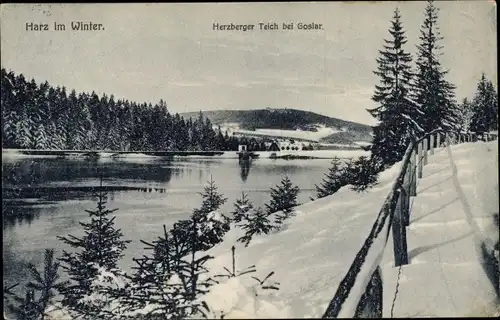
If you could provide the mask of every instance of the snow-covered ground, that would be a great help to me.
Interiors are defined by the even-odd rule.
[[[429,163],[425,166],[423,179],[418,181],[417,196],[412,200],[411,221],[408,231],[408,250],[410,263],[401,269],[398,293],[392,308],[399,268],[394,267],[392,241],[391,235],[381,264],[383,284],[383,317],[390,317],[393,308],[393,317],[458,316],[491,315],[495,296],[493,287],[482,268],[478,244],[484,241],[490,244],[498,240],[498,230],[493,227],[492,213],[498,212],[498,150],[497,141],[460,144],[450,147],[450,154],[446,148],[437,149],[435,155],[429,156]],[[233,278],[218,285],[204,298],[212,310],[214,318],[224,313],[226,318],[288,318],[321,317],[370,231],[381,207],[394,182],[400,167],[400,162],[380,175],[379,184],[366,193],[355,193],[346,186],[331,196],[296,207],[297,215],[285,222],[284,230],[269,235],[255,236],[247,248],[234,241],[244,233],[235,227],[225,237],[225,241],[208,252],[216,258],[208,262],[213,275],[224,273],[224,267],[231,269],[231,245],[236,247],[236,270],[241,270],[251,265],[256,265],[257,273]],[[276,273],[269,279],[280,283],[278,291],[258,289],[252,275],[262,279],[272,271]]]
[[[235,134],[256,135],[274,136],[278,138],[289,138],[304,139],[308,140],[317,141],[334,133],[340,132],[340,130],[336,130],[332,128],[328,128],[323,126],[319,127],[317,131],[307,131],[298,129],[296,130],[265,129],[257,129],[253,131],[239,129],[235,131],[234,130]]]
[[[309,131],[297,129],[297,130],[266,129],[257,129],[254,131],[241,129],[237,123],[226,123],[220,126],[223,132],[227,131],[229,135],[235,134],[236,135],[266,136],[273,136],[277,138],[289,138],[302,139],[314,141],[317,141],[334,133],[346,131],[346,128],[342,128],[338,129],[326,127],[325,125],[320,124],[316,124],[317,131]]]

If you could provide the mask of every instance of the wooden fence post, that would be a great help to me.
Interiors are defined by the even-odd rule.
[[[423,141],[423,164],[424,166],[428,164],[428,138],[425,138]]]
[[[433,155],[434,155],[434,135],[433,133],[430,137],[430,154]]]
[[[489,134],[487,133],[484,134],[485,140],[487,143],[489,140]]]
[[[421,179],[423,175],[423,166],[422,151],[423,143],[421,140],[418,144],[417,168],[418,174],[418,178]]]
[[[440,143],[441,145],[441,133],[437,133],[436,140],[437,140],[436,145],[437,148],[440,148],[441,147]]]
[[[372,275],[371,279],[366,288],[365,291],[360,300],[355,311],[355,314],[353,318],[382,318],[383,314],[383,284],[380,266],[378,266]]]
[[[416,146],[415,145],[410,158],[409,168],[410,190],[409,196],[416,196],[416,179],[417,181],[416,171],[417,167],[416,163],[416,152],[415,148]]]
[[[410,199],[411,177],[411,161],[408,166],[404,177],[401,196],[402,198],[402,211],[403,223],[404,227],[409,225],[410,217],[410,211],[409,213],[410,205]]]
[[[395,266],[397,267],[399,266],[408,264],[407,242],[406,235],[406,227],[403,220],[403,195],[402,186],[398,195],[398,199],[394,213],[393,217],[392,226],[393,245]],[[388,205],[386,210],[390,210]]]

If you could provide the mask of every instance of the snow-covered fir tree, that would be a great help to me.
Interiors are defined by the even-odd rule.
[[[445,77],[448,71],[443,69],[439,59],[442,47],[439,43],[443,38],[440,34],[438,23],[438,13],[439,9],[434,5],[434,1],[428,1],[427,5],[425,9],[424,20],[420,30],[420,43],[417,47],[416,73],[415,90],[415,99],[422,109],[423,113],[418,122],[425,131],[429,132],[435,129],[454,130],[458,128],[458,112],[454,94],[455,86],[446,80]]]
[[[248,213],[253,209],[253,205],[248,196],[245,192],[242,192],[242,194],[241,198],[236,200],[234,204],[235,209],[232,213],[232,219],[235,223],[239,223],[240,222],[247,217]]]
[[[315,185],[318,198],[322,198],[333,194],[339,190],[342,186],[346,185],[345,166],[342,165],[340,158],[334,157],[331,162],[331,165],[328,172],[326,173],[324,178],[322,178],[322,182],[319,186]]]
[[[254,235],[265,234],[269,233],[273,228],[273,223],[269,219],[269,214],[265,212],[259,207],[258,208],[251,210],[246,216],[240,223],[239,226],[245,231],[245,235],[236,240],[246,245],[244,246],[248,246]]]
[[[346,179],[347,183],[351,185],[351,189],[358,192],[364,191],[369,188],[374,186],[377,182],[378,177],[378,173],[380,169],[374,159],[364,156],[355,159],[350,161],[346,167]]]
[[[64,250],[61,259],[61,267],[65,270],[71,282],[61,290],[63,297],[61,304],[77,316],[81,316],[97,318],[113,318],[111,303],[116,290],[121,289],[112,283],[116,279],[121,278],[125,275],[119,270],[117,265],[122,256],[127,244],[131,241],[122,240],[123,235],[120,229],[115,228],[114,218],[109,215],[118,209],[110,210],[106,208],[106,195],[101,191],[93,195],[98,198],[96,210],[86,210],[91,218],[91,222],[80,222],[85,234],[81,237],[71,236],[58,238],[74,249],[70,252]]]
[[[180,241],[190,244],[194,231],[198,239],[195,250],[200,251],[207,250],[222,241],[224,235],[230,228],[230,219],[217,210],[228,200],[224,196],[217,191],[218,188],[212,178],[204,188],[204,192],[200,194],[203,198],[201,207],[194,210],[189,220],[183,220],[176,222],[170,232]],[[186,248],[188,253],[191,249],[188,244]]]
[[[470,125],[471,127],[471,131],[480,133],[492,130],[498,130],[498,95],[493,84],[490,80],[487,80],[485,74],[483,73],[479,82],[478,83],[476,92],[472,103],[473,113]]]
[[[218,188],[211,177],[207,184],[204,188],[204,192],[199,194],[202,196],[202,204],[200,208],[193,211],[193,216],[191,220],[196,222],[198,235],[200,239],[198,243],[202,246],[197,249],[201,250],[205,250],[222,241],[224,235],[230,228],[230,219],[223,214],[221,214],[218,210],[228,199],[222,194],[218,192]]]
[[[466,98],[465,97],[459,107],[460,108],[459,117],[459,127],[461,131],[466,132],[470,132],[471,128],[472,119],[474,115],[474,105]]]
[[[266,207],[266,211],[268,215],[276,212],[281,211],[275,215],[275,219],[274,223],[278,226],[282,224],[282,222],[293,214],[293,207],[297,206],[297,196],[300,191],[299,187],[294,185],[286,175],[282,179],[279,185],[278,184],[275,188],[271,188],[271,198],[270,203],[265,205]]]
[[[387,166],[391,165],[401,159],[411,139],[419,135],[423,132],[417,121],[423,114],[419,106],[412,98],[412,86],[411,55],[403,48],[407,41],[399,10],[396,8],[389,31],[390,38],[386,39],[377,61],[378,65],[377,70],[373,72],[380,77],[380,84],[375,86],[375,92],[372,98],[379,106],[367,111],[380,122],[373,129],[374,136],[371,148],[371,156]]]

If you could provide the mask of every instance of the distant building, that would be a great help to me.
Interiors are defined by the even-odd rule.
[[[244,152],[248,151],[247,149],[247,145],[239,145],[238,148],[238,152]]]
[[[285,141],[280,141],[279,143],[279,147],[281,151],[299,151],[303,150],[304,145],[301,143],[299,143],[294,140],[287,140]]]
[[[268,151],[275,151],[273,152],[279,151],[281,150],[279,144],[275,141],[274,141],[267,147]]]

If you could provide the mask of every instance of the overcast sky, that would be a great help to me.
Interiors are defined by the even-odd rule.
[[[105,93],[137,102],[156,102],[163,98],[172,112],[224,109],[245,109],[269,107],[302,109],[340,118],[370,124],[375,122],[365,109],[375,106],[370,99],[378,79],[372,72],[376,67],[375,60],[384,38],[388,38],[388,29],[395,7],[399,7],[408,39],[407,50],[414,54],[426,2],[388,2],[328,3],[241,3],[169,4],[1,5],[1,66],[30,78],[85,92]],[[440,8],[439,21],[444,47],[441,63],[450,70],[447,79],[457,85],[457,98],[472,97],[482,71],[496,83],[497,58],[496,45],[496,10],[494,1],[446,1],[435,3]],[[254,31],[213,31],[213,22],[221,24],[255,24]],[[102,23],[104,31],[71,31],[70,21]],[[323,30],[310,31],[297,30],[298,22],[323,24]],[[26,31],[26,23],[49,23],[50,31]],[[258,22],[277,22],[280,30],[260,31]],[[282,22],[294,22],[294,31],[281,30]],[[66,24],[66,31],[52,31],[54,22]]]

